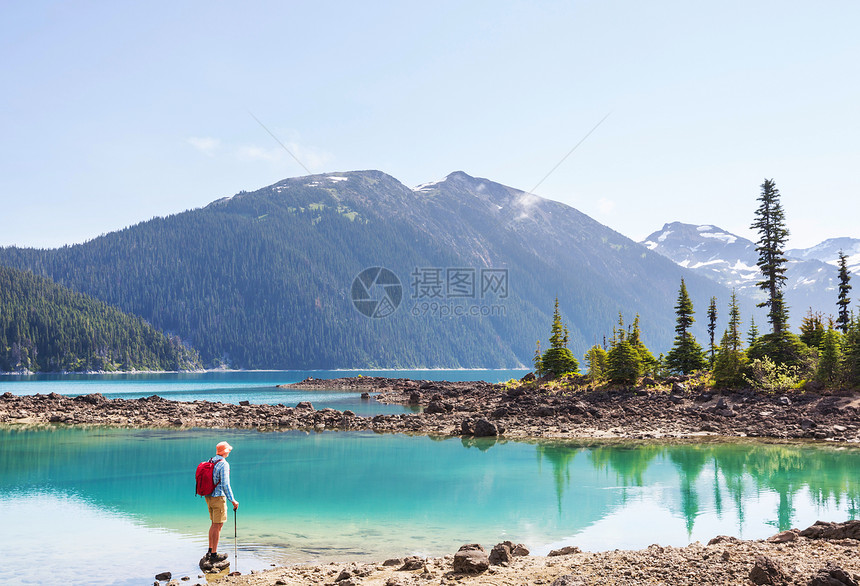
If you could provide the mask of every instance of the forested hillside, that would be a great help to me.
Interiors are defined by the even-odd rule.
[[[166,336],[138,317],[128,315],[92,297],[66,289],[47,279],[28,272],[0,266],[0,371],[43,371],[180,370],[201,368],[197,353],[183,346],[177,338]]]
[[[54,250],[0,248],[0,263],[30,270],[141,316],[161,330],[176,333],[200,352],[206,367],[222,364],[245,368],[420,367],[508,367],[530,363],[536,342],[549,326],[555,296],[570,325],[571,347],[578,355],[610,333],[620,311],[629,319],[641,313],[642,336],[658,352],[672,345],[673,294],[685,270],[570,207],[458,172],[442,181],[412,189],[378,170],[291,178],[268,187],[217,201],[204,208],[152,220],[81,244]],[[402,285],[402,301],[392,314],[374,320],[356,311],[351,298],[353,279],[367,267],[384,267],[396,274]],[[451,294],[443,281],[436,288],[428,281],[434,274],[444,279],[449,269],[508,271],[507,293],[480,290],[480,281],[470,297]],[[728,299],[728,291],[706,278],[687,275],[691,298],[703,311],[710,296]],[[478,315],[453,315],[455,307],[476,309]]]

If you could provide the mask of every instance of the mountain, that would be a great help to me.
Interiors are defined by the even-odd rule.
[[[673,222],[664,225],[662,229],[650,234],[642,243],[647,249],[660,253],[678,264],[725,286],[736,290],[738,294],[758,303],[765,299],[765,293],[755,285],[762,278],[757,265],[756,243],[711,225],[695,225]],[[840,248],[849,256],[849,266],[855,275],[860,267],[860,240],[851,238],[836,238],[807,249],[791,249],[786,251],[787,262],[785,296],[790,312],[790,322],[796,328],[809,308],[828,314],[835,314],[838,282],[837,260]]]
[[[507,367],[530,364],[537,339],[548,340],[554,299],[557,295],[575,355],[608,337],[621,311],[629,323],[640,312],[643,339],[656,353],[668,350],[674,334],[674,303],[682,276],[700,313],[699,335],[708,298],[715,295],[727,304],[729,291],[714,282],[682,268],[568,206],[460,172],[412,189],[380,171],[358,171],[291,178],[252,192],[242,192],[199,209],[148,221],[79,245],[50,250],[0,248],[0,264],[28,269],[145,318],[157,328],[179,336],[199,351],[207,367],[222,364],[246,368],[433,367]]]
[[[183,346],[176,338],[169,338],[139,318],[125,314],[119,310],[93,298],[67,289],[31,273],[0,266],[0,372],[25,370],[36,371],[131,370],[184,370],[201,368],[196,353]]]
[[[790,249],[786,251],[786,256],[803,260],[808,260],[812,259],[824,262],[838,267],[839,254],[841,250],[847,257],[846,264],[850,272],[854,274],[860,273],[860,239],[846,237],[828,239],[812,247],[804,249]]]

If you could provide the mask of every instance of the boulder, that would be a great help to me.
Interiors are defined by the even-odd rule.
[[[301,401],[303,402],[299,402],[296,406],[296,409],[300,409],[314,411],[314,408],[311,402],[305,401]]]
[[[467,418],[462,421],[460,428],[460,434],[466,436],[473,435],[474,429],[472,423],[470,419]]]
[[[505,541],[494,546],[488,557],[490,565],[498,565],[510,563],[513,559],[512,550],[513,544],[509,541]]]
[[[512,549],[512,555],[516,557],[527,556],[531,554],[528,548],[522,544],[516,544]]]
[[[404,560],[403,564],[399,569],[399,571],[411,571],[421,569],[424,567],[425,561],[423,558],[416,556],[409,556]]]
[[[560,549],[550,551],[548,555],[550,557],[562,556],[581,553],[581,548],[574,546],[566,546]]]
[[[217,562],[213,562],[205,556],[199,561],[199,566],[201,570],[207,573],[218,573],[229,567],[229,559]]]
[[[453,570],[458,573],[475,574],[481,573],[485,571],[489,568],[489,558],[484,548],[478,544],[469,544],[461,546],[454,556],[453,563]]]
[[[784,543],[796,540],[798,537],[798,530],[788,530],[779,533],[768,538],[767,541],[771,543]]]
[[[788,576],[779,564],[773,560],[765,556],[757,556],[754,565],[749,574],[749,578],[754,584],[761,585],[781,585],[786,584],[789,580]]]
[[[430,402],[426,408],[424,409],[424,413],[431,414],[446,413],[447,411],[444,405],[441,401],[435,400]]]
[[[536,380],[535,374],[533,372],[529,372],[519,380],[522,382],[531,382]]]
[[[833,540],[846,539],[851,539],[860,540],[860,520],[853,520],[840,523],[818,521],[807,529],[800,531],[799,535],[811,539],[829,539]]]
[[[808,582],[808,586],[860,586],[857,581],[850,574],[840,567],[829,561],[825,567],[819,570],[817,574]]]
[[[156,575],[155,579],[159,581],[167,581],[171,580],[172,576],[172,573],[168,571],[164,572],[162,572]]]
[[[495,425],[486,419],[481,419],[474,423],[473,431],[474,437],[496,437],[499,433]]]

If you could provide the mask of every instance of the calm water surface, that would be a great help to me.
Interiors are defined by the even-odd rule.
[[[281,404],[292,406],[301,401],[311,401],[317,409],[329,407],[341,410],[349,409],[359,415],[367,416],[408,412],[409,408],[397,405],[385,405],[372,400],[362,400],[359,393],[336,391],[301,391],[275,388],[280,384],[299,382],[309,377],[324,379],[361,375],[406,378],[417,380],[455,380],[460,381],[481,380],[499,382],[521,377],[528,371],[524,370],[340,370],[336,371],[225,371],[194,373],[27,375],[0,375],[0,393],[8,391],[18,395],[48,394],[52,392],[71,396],[100,393],[109,398],[123,398],[132,399],[156,394],[166,399],[181,401],[205,400],[236,404],[245,399],[257,404]]]
[[[314,433],[231,430],[136,430],[58,427],[25,429],[0,427],[0,490],[4,496],[4,531],[0,532],[3,583],[151,584],[155,573],[166,570],[196,579],[195,563],[205,549],[208,520],[202,499],[193,497],[193,470],[220,439],[236,446],[230,458],[236,496],[241,504],[238,516],[238,570],[245,572],[278,563],[329,559],[379,559],[416,553],[430,555],[452,553],[461,543],[480,542],[489,546],[506,539],[527,544],[537,554],[568,543],[588,549],[639,548],[653,543],[681,545],[723,533],[758,539],[792,526],[806,527],[817,519],[844,520],[858,514],[860,450],[748,443],[679,445],[485,441],[337,432]],[[221,550],[233,555],[232,517],[225,526]]]

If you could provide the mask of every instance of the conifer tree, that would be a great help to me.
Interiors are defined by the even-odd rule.
[[[708,326],[707,330],[709,335],[709,366],[713,369],[715,358],[715,337],[717,313],[717,301],[716,297],[712,297],[709,306],[707,314],[708,318]]]
[[[627,339],[631,345],[638,354],[641,362],[641,370],[643,374],[654,374],[659,365],[658,361],[654,357],[650,350],[647,348],[641,338],[640,317],[637,313],[634,319],[630,333]]]
[[[788,311],[783,299],[782,291],[786,278],[785,274],[787,260],[783,254],[789,233],[785,226],[785,217],[780,201],[780,194],[772,179],[766,179],[761,186],[761,193],[758,199],[760,204],[755,213],[756,218],[751,228],[757,230],[759,234],[756,250],[759,255],[758,265],[764,278],[756,284],[767,293],[767,299],[758,307],[769,307],[768,319],[772,326],[772,332],[777,337],[785,330],[788,319]]]
[[[535,353],[533,359],[533,363],[535,371],[536,376],[539,377],[543,376],[543,366],[542,355],[540,349],[540,342],[541,341],[537,340]]]
[[[626,338],[612,347],[608,354],[608,365],[607,374],[610,381],[614,384],[635,384],[637,380],[642,374],[642,362],[639,354]]]
[[[595,345],[589,349],[585,356],[585,360],[588,367],[588,376],[592,383],[597,383],[607,378],[608,358],[607,352],[599,345]]]
[[[847,334],[845,336],[843,350],[843,358],[841,366],[841,374],[844,382],[848,388],[860,388],[860,316],[850,320]]]
[[[729,310],[729,324],[725,331],[716,354],[713,372],[715,385],[719,387],[734,387],[743,383],[743,370],[746,364],[746,356],[742,349],[740,313],[735,292],[733,289]]]
[[[850,275],[847,266],[847,257],[841,249],[839,252],[839,282],[837,308],[838,306],[837,327],[843,334],[847,334],[850,321],[849,310],[850,299],[848,295],[851,288],[850,281]]]
[[[812,348],[818,348],[822,341],[826,332],[824,325],[824,317],[822,312],[816,312],[810,307],[807,313],[803,318],[799,329],[801,333],[799,337],[806,345]]]
[[[694,312],[692,303],[688,295],[684,280],[682,278],[677,304],[675,308],[677,317],[675,330],[676,334],[674,345],[666,357],[666,364],[670,371],[684,374],[688,374],[706,367],[707,362],[701,347],[689,330],[695,320],[693,316]]]
[[[550,340],[550,348],[545,351],[541,360],[542,367],[544,372],[555,377],[561,376],[569,372],[578,373],[578,363],[571,352],[567,347],[568,337],[566,326],[562,322],[559,309],[558,298],[556,298]]]
[[[841,334],[830,326],[827,330],[822,338],[819,348],[819,362],[816,371],[816,378],[821,382],[828,385],[832,385],[837,380],[839,372],[839,367],[842,361],[841,350]]]
[[[752,347],[757,341],[759,337],[759,331],[757,326],[755,322],[754,316],[751,316],[750,327],[748,331],[747,338],[747,342],[748,346]]]

